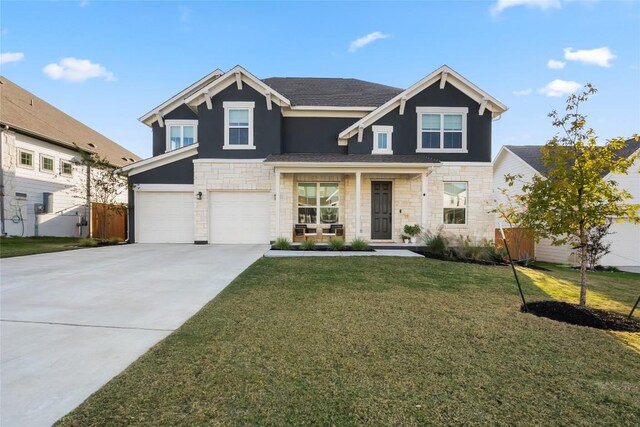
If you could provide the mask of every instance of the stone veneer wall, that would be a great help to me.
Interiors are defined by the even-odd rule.
[[[493,239],[495,216],[488,212],[492,205],[492,165],[449,165],[444,163],[435,167],[427,180],[427,229],[434,231],[443,225],[443,181],[464,181],[468,183],[468,224],[443,226],[446,233],[467,236],[475,239]],[[275,185],[274,167],[261,163],[220,163],[196,161],[194,171],[194,191],[203,191],[203,199],[195,202],[195,241],[209,241],[208,221],[209,191],[222,190],[268,191],[275,195]],[[281,236],[292,239],[294,225],[297,221],[297,182],[338,182],[340,190],[340,222],[345,225],[346,240],[355,239],[355,174],[282,174],[280,186],[280,236],[275,235],[275,199],[271,197],[271,228],[270,233],[272,240]],[[421,224],[421,176],[416,174],[362,174],[361,186],[361,237],[370,240],[371,232],[371,181],[392,181],[393,201],[393,241],[401,242],[401,233],[405,224]]]

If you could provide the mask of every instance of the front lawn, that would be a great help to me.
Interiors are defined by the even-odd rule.
[[[606,332],[561,323],[519,312],[519,298],[510,269],[416,258],[353,257],[355,258],[262,258],[177,331],[157,345],[57,424],[61,426],[122,425],[487,425],[640,425],[640,355]],[[548,298],[530,278],[523,277],[525,292],[532,299]]]
[[[3,258],[44,253],[63,251],[78,248],[78,242],[82,239],[70,237],[0,237],[0,258]]]

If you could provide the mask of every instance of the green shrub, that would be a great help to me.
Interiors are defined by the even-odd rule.
[[[414,237],[418,236],[421,232],[421,226],[418,224],[411,225],[407,224],[403,227],[403,231],[404,235],[411,237]]]
[[[85,239],[80,239],[78,242],[78,246],[83,247],[95,247],[99,244],[98,243],[96,240],[89,238],[83,238]]]
[[[444,256],[448,255],[449,253],[448,241],[445,236],[440,233],[430,236],[426,240],[426,245],[429,251],[434,254]]]
[[[275,240],[274,246],[273,244],[274,249],[283,250],[287,250],[291,249],[291,242],[286,238],[282,238],[282,237]]]
[[[335,238],[331,238],[328,244],[328,246],[329,250],[336,251],[340,251],[344,250],[345,246],[345,243],[343,239],[334,237]]]
[[[308,239],[306,240],[305,240],[301,243],[300,248],[303,250],[312,250],[316,249],[316,243],[314,239]]]
[[[355,238],[351,243],[351,249],[355,251],[367,251],[369,247],[369,243],[364,239],[360,238]]]

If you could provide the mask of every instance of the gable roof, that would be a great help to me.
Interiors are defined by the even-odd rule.
[[[439,68],[416,83],[400,93],[373,111],[350,126],[339,134],[338,139],[343,141],[358,133],[359,129],[368,126],[401,104],[408,99],[414,96],[433,84],[439,81],[442,89],[445,83],[451,84],[465,94],[480,104],[480,109],[482,112],[485,108],[492,112],[494,118],[505,112],[508,108],[498,100],[482,90],[449,67],[445,65]]]
[[[351,78],[320,78],[298,77],[270,77],[262,81],[289,99],[293,106],[322,106],[345,107],[368,107],[372,109],[381,105],[403,91],[403,89]]]
[[[158,114],[162,115],[171,111],[184,103],[185,98],[189,96],[194,92],[201,90],[205,86],[209,84],[224,73],[219,69],[216,69],[199,80],[181,91],[166,101],[154,108],[138,119],[149,126],[156,120],[155,115]]]
[[[542,161],[542,154],[540,150],[544,145],[524,145],[522,146],[510,145],[503,146],[520,158],[538,172],[544,176],[547,176],[548,169]],[[618,156],[628,158],[639,150],[640,150],[640,141],[637,141],[633,138],[626,140],[625,146],[617,151]]]
[[[140,157],[68,115],[4,77],[0,75],[0,123],[22,133],[62,146],[77,150],[78,148],[89,153],[95,153],[109,161],[113,166],[122,166],[137,161]]]

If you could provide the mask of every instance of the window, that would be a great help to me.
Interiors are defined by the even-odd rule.
[[[50,156],[42,154],[41,153],[40,160],[40,171],[44,172],[53,173],[54,171],[54,158]]]
[[[177,149],[186,146],[194,144],[196,142],[197,128],[197,120],[164,120],[167,128],[167,141],[166,150],[168,151]]]
[[[19,165],[23,167],[32,168],[33,166],[33,153],[25,150],[19,149],[18,151]]]
[[[450,224],[462,225],[466,224],[467,196],[467,182],[444,182],[443,219],[444,224]]]
[[[417,152],[467,152],[466,133],[466,119],[468,108],[444,107],[417,107],[416,111],[418,116],[418,141]]]
[[[224,144],[223,149],[255,149],[253,138],[253,111],[255,106],[255,102],[224,102],[223,105],[225,117],[224,120],[225,127]]]
[[[339,183],[298,183],[298,223],[303,224],[334,224],[339,222]]]
[[[372,126],[373,134],[373,147],[372,154],[392,154],[392,140],[393,126]]]
[[[73,168],[72,167],[72,163],[68,161],[62,160],[60,162],[60,173],[63,175],[71,176]]]

